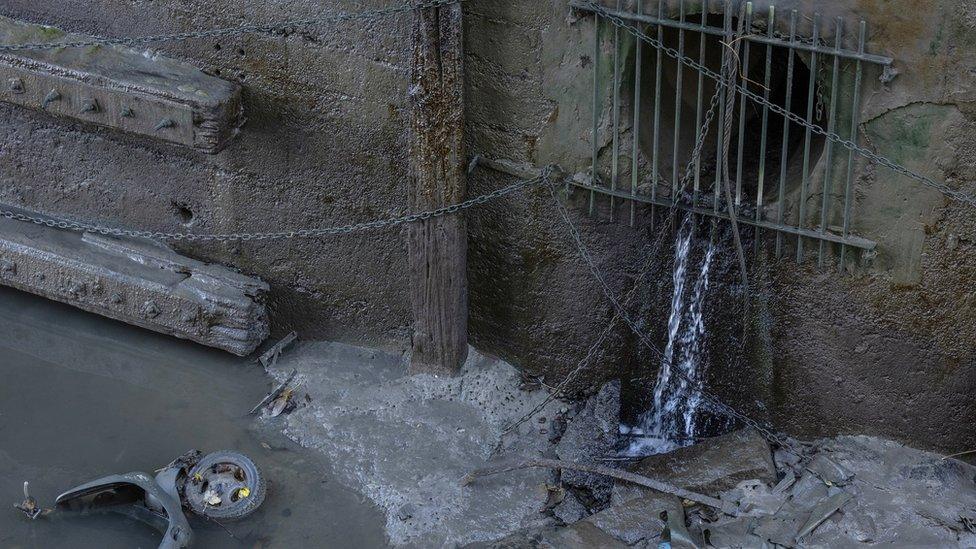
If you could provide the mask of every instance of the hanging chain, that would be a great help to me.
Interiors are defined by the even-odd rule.
[[[690,67],[707,76],[719,84],[734,87],[746,97],[798,125],[866,158],[871,162],[882,166],[934,189],[951,199],[976,207],[976,196],[949,187],[946,183],[938,182],[927,176],[915,172],[850,140],[807,121],[802,117],[766,99],[761,95],[748,89],[746,85],[735,82],[729,82],[721,75],[675,49],[664,44],[593,1],[585,0],[585,8],[628,32],[681,63]]]
[[[333,227],[272,232],[207,234],[187,233],[175,233],[114,228],[83,222],[70,221],[41,215],[0,208],[0,217],[60,229],[101,234],[108,236],[143,238],[158,240],[183,241],[211,241],[224,242],[322,237],[332,235],[342,235],[370,230],[389,228],[457,213],[527,188],[544,183],[548,180],[540,176],[532,179],[522,180],[490,192],[462,202],[418,213]]]
[[[62,42],[52,42],[17,44],[0,44],[0,52],[36,51],[66,48],[80,48],[109,45],[128,46],[142,46],[153,43],[176,42],[194,39],[213,38],[238,35],[263,33],[268,34],[329,23],[380,18],[412,11],[447,6],[459,3],[463,0],[431,0],[417,5],[407,4],[386,8],[353,13],[343,13],[313,18],[290,20],[267,24],[224,27],[183,33],[113,38],[96,37],[86,40]]]

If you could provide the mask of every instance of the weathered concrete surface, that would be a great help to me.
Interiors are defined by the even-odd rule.
[[[447,542],[462,543],[496,539],[522,527],[552,522],[539,513],[547,496],[546,484],[549,476],[545,470],[528,470],[499,475],[461,487],[460,479],[484,463],[497,445],[502,429],[544,399],[546,391],[521,391],[519,373],[509,365],[471,351],[460,376],[451,378],[423,374],[407,376],[405,356],[339,344],[302,344],[282,357],[272,374],[282,379],[295,368],[312,399],[309,405],[286,417],[285,434],[304,446],[317,449],[329,456],[341,481],[364,494],[385,511],[387,532],[392,544],[436,548]],[[520,428],[518,436],[506,439],[501,455],[532,455],[551,450],[545,424],[534,417]]]
[[[61,116],[184,145],[209,153],[218,153],[237,132],[243,121],[240,85],[204,73],[194,66],[161,56],[146,56],[142,51],[114,46],[43,49],[0,53],[0,79],[5,85],[0,91],[0,100]],[[89,36],[65,33],[58,28],[35,26],[0,16],[0,44],[21,44],[77,42],[91,40]]]
[[[208,264],[181,256],[166,246],[142,240],[113,238],[0,219],[0,283],[121,321],[228,351],[241,356],[251,353],[269,334],[264,298],[269,287],[259,279],[243,275],[219,265]]]
[[[0,107],[0,199],[92,219],[165,230],[234,231],[337,224],[403,212],[407,170],[405,101],[408,80],[410,15],[381,21],[342,24],[333,32],[305,32],[159,45],[160,51],[242,84],[249,122],[237,140],[213,158],[101,131],[91,132],[11,107]],[[803,436],[856,431],[869,432],[948,451],[976,446],[976,409],[970,396],[976,389],[973,275],[976,270],[976,231],[971,211],[886,170],[856,164],[855,233],[880,243],[873,265],[844,274],[776,261],[752,277],[764,291],[755,352],[748,364],[734,370],[713,364],[711,380],[725,398],[754,413],[769,414],[779,427]],[[592,20],[571,15],[566,1],[470,0],[465,3],[468,151],[533,164],[558,163],[569,172],[585,171],[590,163]],[[494,203],[469,214],[470,341],[553,383],[570,371],[612,315],[596,284],[584,275],[542,189]],[[976,15],[970,1],[946,0],[921,9],[910,0],[848,0],[816,6],[830,16],[843,15],[851,32],[855,11],[869,20],[870,51],[894,56],[900,74],[886,86],[870,73],[865,79],[863,136],[881,153],[973,192],[976,78],[973,74]],[[269,306],[276,332],[398,348],[409,346],[410,321],[403,234],[385,233],[309,241],[181,246],[181,250],[259,275],[271,284]],[[7,0],[2,14],[80,32],[113,36],[147,34],[292,18],[379,6],[379,2],[325,4],[308,0],[263,1],[235,7],[217,0],[152,3],[110,0],[46,2]],[[657,234],[648,230],[646,210],[639,208],[637,228],[609,221],[606,201],[598,201],[597,216],[579,218],[584,238],[617,292],[629,288],[645,245]],[[626,402],[651,385],[655,368],[622,327],[615,331],[575,390],[592,393],[607,380],[647,374],[646,384],[624,389]],[[670,259],[662,252],[643,294],[642,321],[658,338],[665,330]],[[711,356],[725,356],[741,343],[715,334],[737,332],[730,300],[708,307]],[[509,177],[476,169],[469,182],[469,196],[509,183]],[[604,105],[598,139],[604,159],[609,156],[610,102]],[[599,59],[608,83],[612,50],[605,40]],[[574,194],[573,210],[584,211],[587,196]],[[808,13],[811,3],[779,3]],[[618,220],[629,218],[629,205],[620,205]]]

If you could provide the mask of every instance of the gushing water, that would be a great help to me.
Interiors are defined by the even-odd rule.
[[[627,453],[631,455],[646,455],[666,452],[691,443],[698,434],[696,418],[702,395],[688,380],[701,381],[704,364],[701,359],[702,343],[705,333],[703,307],[709,284],[709,275],[715,249],[711,241],[708,246],[689,295],[686,294],[694,233],[694,226],[689,215],[682,223],[676,239],[671,308],[668,323],[668,338],[654,389],[653,407],[640,417],[637,425],[632,428],[621,426],[622,431],[634,435]]]

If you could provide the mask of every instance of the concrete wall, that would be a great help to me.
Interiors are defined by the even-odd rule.
[[[244,84],[248,123],[238,140],[215,158],[67,123],[0,105],[0,200],[98,220],[169,230],[181,229],[181,207],[193,212],[192,230],[204,231],[262,230],[342,223],[404,212],[406,192],[405,90],[409,66],[409,15],[382,21],[339,24],[340,32],[306,32],[161,45],[162,51]],[[964,449],[976,444],[974,392],[976,388],[976,294],[972,293],[976,238],[970,209],[883,169],[860,164],[856,190],[856,233],[879,242],[878,257],[843,274],[787,261],[757,260],[752,275],[757,292],[749,341],[740,341],[738,299],[728,293],[736,275],[727,244],[710,312],[712,377],[720,391],[743,408],[769,415],[779,426],[804,437],[847,430],[880,434],[938,449]],[[590,163],[592,20],[570,12],[565,0],[467,0],[468,146],[472,153],[585,171]],[[538,189],[470,213],[471,341],[554,383],[572,370],[613,314],[576,257],[545,191]],[[921,12],[912,1],[850,0],[820,6],[827,16],[859,14],[870,21],[870,51],[895,57],[900,74],[888,85],[867,77],[863,113],[864,142],[907,166],[974,191],[974,113],[976,11],[964,0],[945,0]],[[409,339],[404,240],[398,231],[309,241],[190,246],[185,252],[234,265],[271,282],[273,323],[278,334],[294,328],[308,336],[402,348]],[[29,2],[8,0],[1,13],[74,31],[108,35],[150,34],[307,16],[331,10],[360,10],[386,5],[387,1],[323,2],[269,0],[232,6],[215,0]],[[650,229],[646,209],[638,207],[636,227],[628,226],[629,205],[621,204],[612,222],[607,201],[599,200],[597,216],[576,218],[615,290],[630,289],[645,245],[660,237],[664,243],[639,294],[642,322],[660,339],[667,318],[670,287],[669,234]],[[583,391],[608,378],[637,379],[627,391],[638,396],[654,371],[654,362],[619,325],[596,355],[594,366],[574,389]],[[511,181],[511,177],[478,169],[469,183],[469,195],[479,194]],[[603,151],[609,142],[609,106],[605,103],[599,137]],[[744,348],[750,361],[734,371],[722,365]],[[577,191],[569,201],[581,213],[588,197]],[[608,71],[611,49],[604,42],[600,62]]]

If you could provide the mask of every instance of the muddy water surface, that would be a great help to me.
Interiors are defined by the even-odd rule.
[[[0,548],[155,548],[161,535],[147,526],[118,515],[75,517],[52,516],[32,522],[11,507],[21,496],[22,481],[30,480],[33,494],[43,506],[51,506],[56,495],[72,486],[109,474],[134,471],[151,472],[192,447],[204,450],[233,449],[251,456],[271,482],[270,492],[259,512],[241,521],[219,525],[191,518],[198,548],[325,547],[384,547],[383,516],[358,495],[336,484],[324,459],[287,441],[272,427],[244,416],[271,386],[261,367],[246,360],[142,330],[5,288],[0,288]]]

